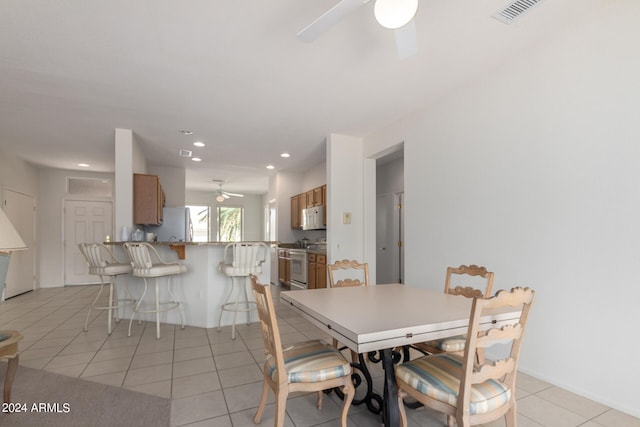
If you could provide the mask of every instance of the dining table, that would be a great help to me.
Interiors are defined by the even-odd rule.
[[[363,354],[377,354],[384,371],[384,386],[381,411],[383,425],[390,427],[399,426],[399,412],[394,363],[399,360],[396,348],[405,348],[416,343],[465,334],[468,328],[472,299],[457,295],[449,295],[442,292],[405,284],[379,284],[368,286],[330,288],[284,291],[280,293],[281,302],[358,354],[362,367],[366,370]],[[497,327],[518,318],[521,310],[517,308],[504,308],[492,311],[481,318],[482,329]]]

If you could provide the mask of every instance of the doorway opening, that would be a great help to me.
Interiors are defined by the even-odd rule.
[[[403,213],[404,197],[404,153],[402,143],[398,148],[376,160],[376,280],[377,284],[394,283],[404,283],[404,217]]]

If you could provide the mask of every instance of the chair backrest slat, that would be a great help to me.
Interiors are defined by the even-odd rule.
[[[489,271],[484,267],[480,267],[476,265],[461,265],[456,268],[448,266],[446,275],[444,292],[453,295],[462,295],[468,298],[481,297],[489,298],[491,295],[494,277],[494,273]],[[485,278],[485,285],[484,289],[480,289],[470,286],[452,285],[452,281],[460,279],[465,276],[472,279],[477,278]]]
[[[368,263],[360,263],[355,260],[341,260],[327,266],[329,277],[329,287],[336,287],[367,286],[369,285],[369,280]],[[347,274],[359,274],[359,278],[350,277],[344,278],[338,280],[335,276],[337,271],[343,271]]]
[[[106,260],[104,254],[110,254],[108,250],[103,244],[95,243],[80,243],[78,246],[80,251],[85,258],[89,267],[90,271],[105,267],[110,263]],[[110,256],[111,260],[114,257]]]
[[[149,254],[148,244],[144,243],[128,243],[130,242],[124,244],[124,247],[130,258],[134,269],[146,269],[151,268],[153,264],[150,253]]]

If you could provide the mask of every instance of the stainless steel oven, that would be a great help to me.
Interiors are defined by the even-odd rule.
[[[307,289],[307,253],[306,249],[290,249],[291,266],[290,269],[290,284],[292,288]]]

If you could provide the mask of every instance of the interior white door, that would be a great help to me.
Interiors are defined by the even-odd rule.
[[[395,260],[394,265],[394,272],[397,276],[397,282],[401,283],[405,283],[404,266],[404,262],[405,258],[404,253],[404,217],[403,213],[404,209],[404,193],[398,193],[394,195],[394,202],[393,207],[394,217],[393,221],[394,225],[394,239],[395,243],[394,250],[395,248],[394,256]]]
[[[33,290],[35,285],[35,200],[32,196],[9,190],[4,190],[4,199],[3,203],[5,213],[27,246],[27,250],[16,251],[12,252],[8,271],[6,279],[5,299]]]
[[[376,203],[376,253],[376,283],[381,284],[396,283],[397,279],[394,275],[393,255],[394,251],[393,244],[392,219],[392,209],[393,199],[391,194],[386,193],[377,196]]]
[[[92,283],[99,283],[97,276],[89,275],[86,262],[78,247],[78,243],[102,243],[107,235],[113,236],[112,207],[112,202],[106,201],[65,200],[64,218],[65,242],[64,248],[65,252],[65,266],[64,279],[65,285],[72,285]]]

